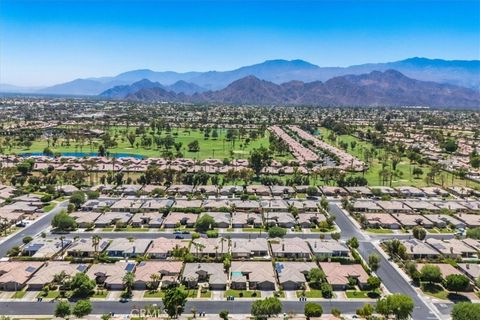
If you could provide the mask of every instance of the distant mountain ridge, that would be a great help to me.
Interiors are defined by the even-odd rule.
[[[277,84],[252,76],[248,76],[233,82],[224,89],[188,95],[182,94],[178,95],[161,87],[154,87],[144,88],[127,95],[125,99],[135,101],[206,102],[212,102],[234,104],[285,105],[344,106],[422,106],[460,108],[480,108],[480,93],[471,89],[450,85],[412,79],[395,70],[388,70],[383,72],[375,71],[360,75],[350,75],[335,77],[325,82],[317,81],[307,83],[300,81],[291,81],[281,84]]]
[[[234,70],[226,71],[191,72],[180,73],[172,71],[158,72],[146,69],[125,72],[113,77],[107,77],[78,79],[65,83],[42,89],[33,92],[72,95],[97,95],[116,86],[129,85],[146,78],[152,82],[157,82],[166,87],[182,81],[206,90],[219,90],[224,88],[235,81],[250,75],[276,84],[280,84],[296,80],[304,82],[325,81],[335,77],[347,75],[358,75],[376,71],[396,70],[413,79],[456,85],[479,90],[480,86],[480,60],[448,60],[421,58],[416,57],[398,61],[385,63],[373,63],[343,67],[321,67],[302,60],[268,60],[262,63],[242,67]],[[190,85],[182,89],[171,87],[176,92],[183,92],[189,95]]]
[[[156,88],[160,88],[168,92],[169,91],[176,93],[182,93],[191,95],[191,94],[203,92],[207,90],[194,84],[186,82],[182,80],[178,81],[171,85],[167,86],[162,85],[158,82],[153,82],[147,79],[143,79],[130,85],[124,85],[116,86],[101,93],[99,96],[112,99],[123,99],[127,97],[130,93],[134,93],[142,89]]]

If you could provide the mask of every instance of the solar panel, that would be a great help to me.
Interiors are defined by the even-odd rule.
[[[36,269],[37,268],[33,267],[30,266],[26,268],[26,272],[31,273],[32,273],[36,271]]]
[[[125,268],[126,271],[128,272],[132,272],[135,267],[135,263],[128,263],[126,267]]]
[[[81,265],[78,265],[76,269],[78,270],[76,271],[83,272],[87,269],[87,265],[83,264],[79,264]]]

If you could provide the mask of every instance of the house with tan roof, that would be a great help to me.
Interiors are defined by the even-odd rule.
[[[391,215],[400,222],[399,223],[406,228],[412,228],[416,226],[421,226],[428,229],[433,228],[434,224],[424,216],[419,214],[410,214],[400,213],[396,213]]]
[[[480,276],[480,264],[468,263],[459,263],[458,266],[461,271],[465,274],[473,281],[477,281],[477,280]]]
[[[298,214],[297,219],[297,223],[303,228],[309,228],[317,226],[320,222],[323,222],[327,220],[326,216],[324,214],[317,212],[306,212]]]
[[[123,212],[106,212],[101,215],[95,220],[95,226],[101,228],[119,224],[123,225],[127,225],[132,217],[133,217],[133,213]]]
[[[87,228],[92,226],[96,223],[95,222],[102,214],[101,212],[91,211],[76,211],[78,212],[73,212],[69,214],[72,218],[74,218],[76,223],[79,228]]]
[[[226,211],[230,209],[230,204],[229,200],[225,199],[206,199],[208,200],[204,200],[203,205],[202,205],[205,210],[210,211]]]
[[[74,264],[69,262],[63,261],[50,261],[45,263],[43,267],[38,270],[27,283],[29,290],[40,290],[47,285],[53,282],[56,275],[63,273],[68,277],[74,277],[78,273],[84,272],[88,269],[88,265],[84,264]]]
[[[178,194],[181,195],[185,195],[190,194],[194,192],[194,187],[191,185],[172,185],[167,189],[167,193],[170,195],[174,195]]]
[[[456,216],[458,219],[459,220],[465,223],[465,225],[471,228],[473,228],[480,227],[480,215],[473,214],[459,213]]]
[[[318,201],[310,200],[300,200],[294,199],[296,200],[288,200],[287,202],[289,206],[298,209],[300,213],[307,212],[314,212],[318,211],[319,207],[318,206]]]
[[[335,262],[319,262],[320,267],[326,275],[327,281],[332,287],[335,290],[345,290],[349,284],[351,278],[356,279],[357,283],[360,288],[366,287],[368,278],[368,274],[366,272],[360,264],[350,264],[346,265]]]
[[[193,288],[197,287],[199,283],[208,283],[209,288],[212,290],[225,290],[227,283],[227,274],[225,273],[223,263],[186,263],[183,272],[182,278],[182,282],[189,288]]]
[[[383,211],[383,210],[375,201],[371,200],[355,200],[352,205],[355,212],[363,212],[378,213]]]
[[[426,243],[418,241],[417,239],[409,239],[407,240],[401,240],[401,242],[405,247],[407,256],[411,259],[424,259],[437,258],[441,255],[439,253]]]
[[[432,203],[436,206],[442,209],[447,209],[454,212],[467,212],[468,210],[465,206],[461,205],[458,201],[452,201],[448,200],[446,201],[433,201]]]
[[[457,269],[451,265],[446,263],[432,263],[429,265],[433,265],[438,267],[439,268],[443,278],[446,278],[447,276],[455,274],[456,275],[462,275],[462,272]],[[420,271],[426,264],[422,263],[418,263],[416,266],[418,271]]]
[[[236,211],[232,213],[232,227],[235,228],[246,228],[253,227],[257,228],[262,226],[263,222],[262,215],[258,213],[252,212],[246,212]]]
[[[295,192],[294,188],[290,186],[284,186],[274,185],[269,187],[272,195],[275,196],[279,196],[288,197],[294,194]]]
[[[405,204],[412,209],[417,212],[425,213],[428,212],[434,213],[440,211],[440,208],[434,205],[428,201],[421,200],[417,200],[407,199],[402,201]]]
[[[223,186],[219,191],[220,194],[223,195],[227,196],[228,195],[233,195],[238,194],[236,195],[243,193],[244,189],[243,186],[237,186],[239,185],[234,186],[230,185],[231,186],[226,185],[228,186]]]
[[[118,261],[114,263],[94,264],[90,267],[86,273],[88,277],[96,282],[98,286],[103,286],[107,289],[112,290],[124,290],[123,277],[129,272],[134,272],[136,265],[134,262],[122,261]]]
[[[163,225],[165,228],[175,228],[184,225],[188,227],[193,227],[198,217],[198,214],[179,212],[172,211],[166,216],[164,220]]]
[[[273,212],[283,212],[288,210],[288,202],[282,199],[270,199],[268,200],[264,200],[260,202],[261,205],[264,211]]]
[[[241,211],[256,212],[260,212],[261,210],[261,206],[259,201],[253,200],[243,200],[235,199],[237,200],[233,200],[230,202],[235,211]]]
[[[385,211],[388,213],[407,213],[412,212],[412,209],[402,202],[401,201],[391,200],[380,200],[376,202],[378,206],[379,206]]]
[[[230,286],[232,289],[249,290],[267,290],[271,291],[275,290],[276,284],[274,272],[271,262],[247,261],[233,261],[230,270]]]
[[[184,248],[188,249],[189,245],[189,240],[176,239],[170,238],[160,237],[152,240],[151,244],[147,250],[146,254],[153,259],[166,259],[172,256],[174,250]]]
[[[466,224],[453,216],[445,214],[429,214],[424,216],[429,220],[433,222],[434,226],[440,228],[444,228],[448,226],[450,226],[454,228],[465,228]]]
[[[48,259],[52,258],[68,247],[72,242],[72,240],[68,239],[63,240],[59,239],[35,238],[30,242],[23,247],[22,251],[22,255],[31,257],[35,258]]]
[[[133,227],[137,227],[146,226],[153,228],[160,228],[163,222],[163,214],[159,212],[153,212],[148,211],[150,212],[139,212],[133,215],[132,219],[131,219],[130,223]]]
[[[297,223],[297,221],[293,215],[292,213],[288,212],[284,211],[286,212],[265,212],[264,215],[265,224],[269,225],[270,226],[277,226],[286,228],[290,228],[294,227]]]
[[[208,215],[212,217],[215,222],[215,226],[219,228],[229,228],[230,226],[231,221],[231,217],[229,212],[201,212],[199,219],[203,216]]]
[[[399,229],[401,228],[401,224],[392,215],[385,213],[365,213],[364,215],[366,227],[377,228],[395,229]]]
[[[358,197],[370,197],[373,195],[371,190],[366,186],[354,186],[352,187],[345,187],[345,188],[350,195]]]
[[[307,243],[301,238],[296,237],[292,238],[279,239],[277,238],[270,240],[270,243],[273,256],[277,258],[298,259],[309,259],[311,254],[310,249]]]
[[[106,249],[110,242],[108,239],[100,239],[98,244],[94,244],[92,238],[81,238],[74,241],[71,246],[68,247],[66,251],[68,256],[75,257],[93,257],[97,253],[102,253]]]
[[[253,195],[264,196],[270,196],[270,189],[268,186],[262,185],[247,185],[245,188],[247,194]]]
[[[307,277],[309,272],[313,269],[319,267],[313,262],[285,262],[275,262],[275,270],[278,277],[279,283],[283,290],[298,290],[306,287]]]
[[[344,242],[332,240],[308,239],[307,242],[309,245],[311,250],[316,257],[321,260],[328,258],[335,257],[339,257],[350,258],[350,250],[348,246]]]
[[[344,196],[348,195],[348,193],[344,188],[335,186],[321,186],[320,188],[319,186],[320,191],[326,196]]]
[[[441,240],[433,238],[427,238],[426,242],[446,257],[455,258],[471,258],[477,256],[477,251],[464,243],[460,240],[454,239],[445,240]]]
[[[5,291],[16,291],[20,290],[25,287],[27,282],[41,267],[45,262],[25,261],[0,261],[0,290]]]
[[[131,240],[123,238],[116,238],[111,241],[109,245],[105,251],[109,257],[120,258],[131,258],[140,257],[144,256],[152,240],[148,239],[135,239]]]
[[[179,211],[187,209],[194,209],[201,208],[202,206],[202,200],[193,200],[177,199],[173,205],[172,204],[172,209],[176,211]]]
[[[134,288],[137,290],[143,290],[148,289],[149,285],[154,284],[157,280],[160,287],[167,287],[173,284],[178,283],[181,272],[183,265],[183,261],[143,261],[136,265],[135,272],[135,277]],[[155,275],[158,276],[158,280],[155,279]]]
[[[218,257],[224,254],[229,252],[229,243],[228,239],[224,238],[199,238],[193,240],[191,250],[197,255],[203,257]]]
[[[268,241],[264,238],[259,237],[257,238],[244,239],[242,238],[235,238],[231,239],[231,254],[234,259],[247,259],[255,257],[258,258],[269,258],[269,252]]]
[[[142,211],[149,212],[157,212],[165,210],[169,208],[173,204],[173,200],[167,199],[153,199],[145,201],[141,207]]]
[[[137,198],[127,199],[129,198],[123,198],[111,205],[111,209],[112,211],[121,212],[125,212],[134,213],[139,211],[143,204],[143,201]]]

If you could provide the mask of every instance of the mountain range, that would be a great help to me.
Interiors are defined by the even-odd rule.
[[[283,105],[305,105],[328,106],[346,105],[351,106],[421,106],[463,108],[480,108],[480,93],[475,90],[448,84],[441,84],[429,81],[422,81],[410,78],[395,70],[373,71],[367,74],[339,76],[325,81],[304,82],[296,80],[278,84],[249,75],[233,82],[221,90],[203,92],[191,94],[177,93],[162,86],[157,86],[152,82],[145,79],[128,86],[115,90],[116,98],[135,101],[160,101],[201,103],[210,102],[234,104]],[[101,94],[105,96],[111,95],[111,89]]]
[[[359,75],[377,71],[396,70],[411,78],[426,81],[432,81],[445,84],[450,84],[480,90],[480,60],[447,60],[420,58],[416,57],[399,61],[384,63],[374,63],[341,67],[321,67],[302,60],[269,60],[265,62],[228,71],[191,72],[180,73],[171,71],[159,72],[146,69],[129,71],[112,77],[104,77],[79,79],[45,88],[38,89],[14,87],[4,84],[0,86],[0,92],[24,92],[47,94],[70,95],[97,95],[103,93],[107,90],[112,89],[111,95],[115,95],[116,86],[127,86],[144,79],[161,84],[166,90],[189,95],[195,92],[200,93],[209,90],[220,90],[225,88],[234,81],[250,76],[277,84],[286,83],[290,81],[314,82],[319,81],[323,82],[336,77],[348,75]]]

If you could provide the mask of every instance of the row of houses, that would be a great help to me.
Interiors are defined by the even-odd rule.
[[[260,237],[247,239],[237,238],[229,240],[225,238],[199,238],[192,241],[172,238],[160,237],[152,239],[126,239],[122,238],[108,239],[83,238],[74,240],[59,238],[36,238],[22,248],[22,255],[38,259],[45,259],[60,258],[64,256],[79,258],[89,258],[99,254],[104,254],[113,258],[134,258],[147,256],[152,259],[163,259],[174,258],[175,250],[186,249],[200,258],[215,258],[227,253],[231,254],[233,259],[271,259],[271,257],[293,260],[310,260],[314,256],[321,261],[334,257],[340,257],[351,260],[350,250],[344,243],[330,240],[290,238],[268,240]]]
[[[166,210],[179,211],[186,211],[194,209],[201,211],[223,211],[228,210],[260,212],[263,211],[288,211],[293,208],[300,212],[309,211],[319,211],[318,201],[314,200],[302,200],[298,199],[292,200],[275,199],[253,200],[227,199],[208,199],[204,200],[194,199],[173,199],[161,198],[129,197],[120,198],[112,197],[100,197],[102,198],[87,200],[81,207],[81,211],[103,211],[108,208],[111,211],[136,213],[137,212],[168,211]]]
[[[358,212],[379,213],[383,212],[392,213],[438,213],[447,211],[451,212],[480,213],[480,200],[430,200],[408,199],[395,199],[393,200],[355,200],[352,205],[354,211]]]
[[[393,214],[383,213],[366,213],[362,215],[363,222],[366,227],[373,228],[398,229],[405,228],[412,228],[416,226],[420,226],[427,229],[434,228],[441,228],[452,227],[458,229],[463,229],[467,227],[471,228],[480,227],[480,214],[471,214],[461,213],[454,216],[445,214],[415,214],[397,213]]]
[[[309,271],[315,268],[323,269],[327,280],[335,290],[344,290],[351,282],[351,278],[355,279],[361,288],[367,284],[368,275],[360,264],[342,264],[335,262],[322,262],[318,264],[314,262],[278,262],[274,263],[265,261],[233,261],[230,270],[226,272],[222,263],[184,263],[180,261],[145,261],[137,263],[128,261],[118,261],[114,263],[89,265],[59,261],[38,262],[30,261],[1,261],[0,266],[0,290],[15,291],[25,288],[29,290],[40,290],[46,285],[54,283],[56,275],[63,273],[68,277],[72,277],[79,272],[83,272],[99,286],[111,290],[124,290],[124,276],[129,272],[134,274],[134,289],[144,290],[153,286],[166,287],[172,284],[181,282],[191,289],[205,283],[212,290],[238,289],[247,290],[275,290],[279,288],[286,290],[295,290],[306,287],[306,283]]]
[[[480,248],[480,241],[468,238],[460,240],[458,239],[451,239],[445,240],[433,238],[429,238],[424,242],[414,239],[400,240],[405,247],[408,258],[413,260],[422,259],[438,259],[442,258],[463,259],[470,260],[479,258]]]
[[[3,196],[9,196],[6,198],[0,198],[0,220],[3,220],[10,224],[14,224],[22,220],[27,219],[34,219],[39,214],[43,212],[42,207],[46,204],[41,201],[41,196],[36,194],[27,194],[11,198],[13,197],[14,188],[4,186],[4,188],[0,190],[0,194],[4,190]]]

